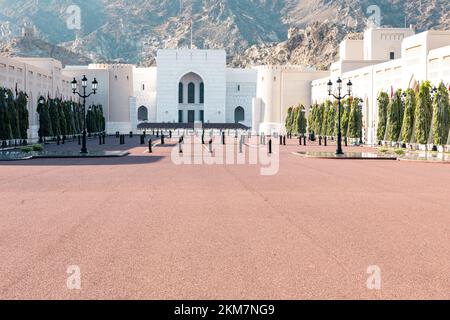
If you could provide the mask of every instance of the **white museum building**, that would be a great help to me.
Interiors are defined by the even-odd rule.
[[[369,28],[364,34],[364,40],[346,40],[341,43],[339,60],[332,65],[330,71],[321,71],[301,66],[256,66],[245,69],[236,69],[227,67],[225,50],[161,50],[157,51],[156,66],[143,68],[125,64],[91,64],[87,66],[62,66],[58,60],[44,58],[0,58],[0,86],[25,91],[29,97],[30,125],[29,138],[36,138],[39,120],[36,110],[38,97],[42,95],[78,100],[71,92],[71,82],[74,77],[79,80],[84,74],[91,82],[95,77],[99,83],[98,93],[87,99],[87,104],[102,104],[106,119],[107,133],[137,131],[139,124],[186,124],[190,123],[229,124],[241,123],[255,132],[283,132],[285,118],[289,107],[300,104],[309,105],[322,102],[328,98],[327,83],[340,77],[345,81],[352,80],[354,87],[354,95],[363,99],[365,134],[366,143],[373,143],[377,120],[377,109],[376,96],[380,90],[405,89],[416,86],[420,82],[429,80],[436,85],[442,81],[448,86],[450,82],[450,31],[429,31],[418,34],[411,28]]]

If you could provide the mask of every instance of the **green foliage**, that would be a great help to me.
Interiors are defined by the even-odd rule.
[[[287,112],[286,121],[285,119],[285,124],[286,132],[291,133],[292,133],[293,129],[292,127],[293,123],[293,118],[294,120],[293,114],[294,110],[293,107],[290,107]]]
[[[8,102],[5,96],[6,92],[7,93],[6,89],[0,88],[0,140],[9,140],[13,138],[12,132],[10,124],[10,117],[9,113]]]
[[[394,96],[390,101],[388,108],[388,115],[387,136],[387,141],[398,142],[399,138],[402,128],[403,115],[402,96],[402,90],[397,90],[394,95]]]
[[[394,151],[397,155],[401,156],[405,154],[405,151],[402,149],[397,149]]]
[[[297,130],[296,133],[303,136],[304,135],[305,135],[307,131],[307,127],[306,110],[304,106],[302,105],[301,105],[296,108],[296,126]]]
[[[337,104],[330,104],[332,103],[328,101],[328,109],[327,122],[328,120],[327,127],[327,136],[334,136],[337,131],[336,129],[335,131],[335,124],[337,109]]]
[[[308,131],[312,134],[316,134],[317,132],[315,125],[316,121],[316,110],[318,107],[317,103],[316,105],[315,103],[310,109],[308,117]]]
[[[51,137],[53,136],[52,123],[49,110],[48,101],[44,101],[44,103],[38,103],[37,111],[39,115],[39,128],[38,133],[40,138]],[[45,98],[41,97],[40,97],[38,101]]]
[[[26,153],[31,153],[33,150],[33,148],[29,146],[23,146],[25,147],[21,147],[20,150],[21,152]]]
[[[321,126],[320,135],[322,136],[326,136],[328,132],[328,117],[329,101],[324,102],[326,103],[321,104]]]
[[[450,110],[449,103],[449,96],[448,91],[446,86],[441,82],[438,89],[433,101],[433,112],[434,116],[433,125],[433,140],[435,145],[446,145],[449,133],[449,114]]]
[[[59,113],[57,101],[52,99],[48,99],[47,103],[48,105],[50,118],[51,120],[52,136],[59,136],[61,135],[60,120],[60,113]]]
[[[380,92],[378,95],[377,101],[378,105],[378,119],[377,136],[377,140],[382,142],[385,138],[386,129],[387,125],[387,113],[389,102],[389,98],[388,94],[384,92]]]
[[[343,111],[341,123],[341,132],[344,137],[348,137],[348,130],[349,126],[350,118],[351,107],[352,99],[348,99],[343,102]]]
[[[292,113],[291,133],[296,134],[298,134],[299,130],[298,122],[299,114],[299,109],[297,108],[293,108]]]
[[[105,119],[103,113],[103,109],[101,105],[94,105],[90,106],[87,113],[86,120],[87,131],[90,133],[97,133],[105,131]]]
[[[44,147],[40,144],[35,144],[31,146],[32,150],[36,152],[39,152],[44,150]]]
[[[16,104],[13,92],[7,88],[6,92],[8,97],[6,98],[7,108],[8,108],[9,120],[11,131],[11,138],[14,139],[19,139],[20,137],[20,130],[19,115],[17,111]]]
[[[422,144],[427,144],[431,127],[432,117],[432,104],[430,91],[431,89],[431,84],[427,81],[422,83],[417,97],[417,101],[415,113],[415,138],[417,143]]]
[[[405,106],[403,122],[403,127],[401,135],[401,140],[405,143],[409,143],[412,137],[414,126],[414,121],[415,115],[414,115],[416,107],[416,95],[413,89],[408,89],[406,92],[405,102]]]
[[[361,136],[362,126],[362,115],[360,105],[360,100],[359,98],[356,98],[352,99],[350,111],[349,115],[348,128],[348,137],[353,138],[358,138]]]

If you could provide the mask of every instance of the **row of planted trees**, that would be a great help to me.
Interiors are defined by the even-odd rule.
[[[27,95],[23,91],[13,93],[12,90],[0,87],[0,140],[5,142],[11,140],[21,140],[25,141],[27,138],[27,131],[29,127],[29,115],[27,107],[28,99]]]
[[[286,121],[286,129],[288,133],[303,135],[308,131],[311,136],[328,137],[336,137],[338,133],[338,103],[327,100],[321,104],[314,104],[310,109],[308,118],[306,120],[305,109],[302,105],[296,108],[289,108]],[[341,105],[341,132],[343,137],[347,138],[362,139],[362,125],[363,121],[362,110],[360,106],[360,99],[356,98],[350,98],[343,101]]]
[[[404,92],[398,89],[391,98],[384,92],[380,92],[377,99],[378,105],[378,117],[377,140],[381,143],[383,141],[405,144],[413,143],[425,145],[430,144],[437,146],[442,146],[450,143],[449,128],[450,130],[450,117],[449,92],[446,86],[442,83],[433,91],[431,85],[428,81],[422,83],[418,89],[409,89]]]
[[[45,99],[41,97],[38,104],[37,111],[39,115],[39,129],[38,133],[41,141],[50,138],[78,135],[82,132],[84,123],[83,110],[83,106],[77,102],[69,101],[64,101],[58,98],[54,99]],[[89,107],[86,116],[86,127],[89,134],[97,133],[105,131],[105,118],[103,114],[103,110],[101,105],[94,105]]]
[[[288,108],[288,111],[285,125],[288,133],[296,135],[305,135],[307,131],[307,127],[306,110],[304,106],[302,105],[298,105],[300,106]]]

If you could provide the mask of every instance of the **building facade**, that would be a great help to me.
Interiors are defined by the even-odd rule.
[[[246,69],[233,69],[226,66],[226,54],[224,50],[158,50],[156,67],[141,68],[126,64],[93,64],[86,66],[62,66],[60,62],[52,59],[32,58],[0,58],[0,86],[25,91],[29,97],[30,125],[29,138],[36,138],[39,120],[36,109],[39,96],[61,97],[65,99],[80,100],[77,96],[72,95],[70,82],[76,77],[79,81],[84,74],[91,82],[95,77],[99,83],[97,94],[88,98],[87,104],[102,104],[106,120],[106,129],[108,133],[136,131],[140,123],[210,123],[215,124],[240,123],[252,128],[255,133],[283,132],[288,108],[302,104],[306,107],[314,103],[323,103],[328,97],[327,83],[330,79],[334,81],[339,77],[345,81],[352,80],[354,87],[354,95],[362,99],[365,142],[374,144],[377,121],[377,96],[380,91],[390,92],[399,89],[415,88],[421,82],[428,80],[437,86],[441,81],[450,86],[450,31],[429,31],[418,34],[411,28],[372,28],[365,31],[363,40],[345,40],[340,44],[340,59],[332,64],[329,71],[320,71],[300,66],[257,66]]]
[[[442,82],[448,87],[450,86],[450,31],[441,31],[433,30],[417,34],[411,29],[399,29],[377,28],[367,30],[364,35],[364,40],[357,43],[349,43],[345,41],[341,44],[340,59],[332,65],[329,76],[316,80],[312,82],[312,98],[311,103],[321,103],[328,99],[327,84],[329,80],[335,81],[339,76],[346,84],[350,79],[354,85],[353,95],[362,99],[364,139],[367,144],[377,144],[376,135],[378,120],[378,114],[377,95],[383,91],[390,95],[398,89],[405,90],[409,88],[415,89],[421,83],[428,80],[432,85],[437,86]],[[347,49],[352,46],[351,50]]]

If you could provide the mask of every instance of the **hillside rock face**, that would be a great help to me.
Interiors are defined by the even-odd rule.
[[[193,24],[193,48],[222,48],[227,50],[230,65],[245,66],[257,63],[280,63],[305,64],[322,68],[328,66],[336,55],[339,42],[349,33],[361,33],[367,25],[368,19],[372,14],[367,8],[376,4],[381,10],[382,25],[400,27],[413,23],[419,31],[436,28],[447,30],[450,26],[450,0],[302,0],[169,0],[48,0],[44,1],[26,0],[0,0],[0,47],[8,52],[3,54],[37,55],[48,53],[19,45],[18,37],[23,23],[35,26],[37,37],[56,48],[49,51],[59,51],[58,46],[74,53],[72,58],[80,57],[80,63],[86,60],[100,62],[124,62],[145,65],[153,65],[156,50],[162,48],[186,48],[191,46],[191,20]],[[75,3],[81,10],[82,30],[71,30],[67,28],[67,8]]]

